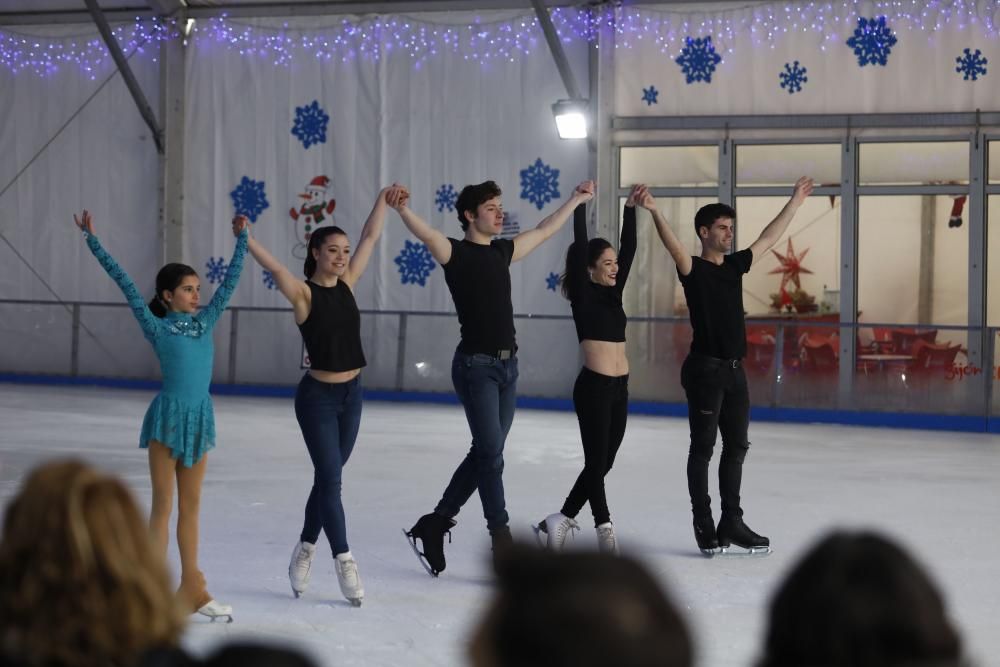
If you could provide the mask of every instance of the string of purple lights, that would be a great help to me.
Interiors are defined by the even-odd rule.
[[[650,42],[674,59],[682,52],[687,36],[709,36],[722,53],[732,54],[738,36],[750,36],[755,47],[772,47],[789,33],[811,33],[818,36],[820,48],[843,42],[843,35],[855,27],[860,16],[884,16],[894,31],[922,31],[929,34],[947,27],[963,29],[974,27],[989,38],[998,38],[996,21],[1000,0],[845,0],[796,4],[770,3],[725,10],[684,12],[665,8],[604,5],[592,9],[560,8],[551,10],[553,23],[563,43],[596,42],[601,31],[613,35],[615,48],[633,48]],[[283,66],[301,58],[348,61],[358,58],[378,59],[398,52],[408,56],[417,68],[428,59],[447,53],[481,65],[499,62],[512,62],[545,46],[543,34],[533,13],[498,21],[474,21],[456,25],[409,17],[389,16],[344,19],[330,28],[292,27],[282,22],[249,24],[223,16],[197,22],[187,37],[174,21],[140,20],[114,28],[114,34],[125,52],[156,58],[160,41],[186,39],[202,44],[214,44]],[[48,75],[69,64],[93,79],[102,68],[111,66],[108,53],[97,35],[84,40],[36,36],[0,29],[0,65],[13,72]]]

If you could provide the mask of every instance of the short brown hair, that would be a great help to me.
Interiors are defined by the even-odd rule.
[[[30,664],[87,667],[98,664],[125,667],[135,664],[144,652],[155,647],[176,648],[186,620],[173,595],[163,557],[154,550],[147,526],[131,494],[122,482],[74,459],[45,464],[30,473],[20,491],[7,508],[0,546],[0,616],[3,620],[3,650],[13,659]]]

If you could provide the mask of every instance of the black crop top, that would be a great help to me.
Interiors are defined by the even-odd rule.
[[[342,372],[361,368],[366,365],[361,342],[360,327],[360,313],[350,287],[341,279],[334,287],[324,287],[307,280],[312,296],[310,313],[304,322],[298,325],[309,356],[310,368],[330,372]]]
[[[574,244],[568,269],[577,273],[571,284],[579,286],[569,296],[579,341],[588,340],[624,342],[627,319],[622,304],[622,295],[635,253],[637,244],[635,207],[625,207],[619,246],[617,279],[615,286],[605,286],[592,282],[589,277],[587,261],[587,248],[588,244],[585,205],[581,203],[574,212]]]

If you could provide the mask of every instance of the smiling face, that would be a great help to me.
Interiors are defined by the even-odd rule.
[[[316,261],[316,276],[334,276],[340,279],[345,274],[349,264],[350,256],[350,244],[346,235],[335,233],[330,233],[323,238],[319,248],[315,248],[311,250],[313,257]]]
[[[729,253],[732,247],[734,236],[734,222],[732,218],[726,217],[721,217],[716,219],[710,227],[701,227],[698,231],[704,248],[707,250],[720,253]]]
[[[465,212],[466,218],[470,224],[479,234],[490,237],[499,235],[503,229],[503,222],[504,216],[501,198],[498,196],[490,199],[477,206],[475,214],[470,211]]]
[[[618,261],[616,252],[613,248],[608,247],[603,250],[594,263],[589,268],[591,281],[599,285],[612,287],[616,285],[618,269]]]
[[[185,313],[193,313],[197,311],[200,299],[200,281],[198,277],[194,275],[183,276],[179,285],[173,290],[163,290],[161,297],[171,311]]]

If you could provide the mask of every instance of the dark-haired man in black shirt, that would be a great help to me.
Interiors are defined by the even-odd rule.
[[[457,199],[456,210],[465,238],[449,238],[408,209],[406,196],[396,196],[388,204],[398,211],[405,225],[427,247],[436,261],[442,265],[461,325],[461,339],[453,359],[452,378],[456,393],[463,405],[472,434],[471,448],[453,475],[434,511],[421,517],[407,534],[416,550],[416,539],[421,539],[426,565],[434,576],[445,569],[443,542],[463,504],[478,490],[495,551],[511,542],[502,481],[504,443],[513,420],[518,373],[509,266],[531,252],[562,227],[576,207],[592,198],[596,186],[591,180],[579,184],[567,202],[533,228],[510,239],[496,238],[504,228],[500,189],[494,181],[464,187]]]
[[[813,180],[803,176],[796,182],[793,195],[775,219],[765,227],[758,239],[744,250],[732,252],[736,214],[732,208],[722,203],[704,206],[695,215],[695,228],[702,245],[701,256],[691,257],[661,215],[654,215],[658,233],[676,265],[688,305],[693,331],[691,350],[682,367],[681,381],[686,393],[691,437],[687,473],[696,541],[703,553],[710,556],[735,544],[751,551],[769,551],[769,539],[754,532],[744,523],[740,499],[743,463],[748,450],[749,396],[742,360],[747,351],[741,278],[783,235],[799,207],[812,192]],[[717,435],[721,431],[723,445],[719,468],[721,515],[717,528],[712,516],[708,491],[708,469]]]

